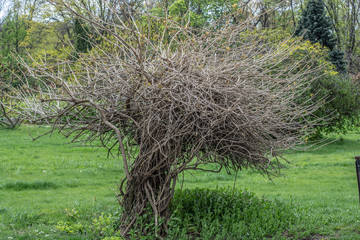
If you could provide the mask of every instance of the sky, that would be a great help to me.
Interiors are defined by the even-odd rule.
[[[4,17],[5,17],[6,12],[10,4],[10,1],[6,0],[0,0],[0,6],[2,6],[3,4],[3,6],[0,10],[0,20]]]

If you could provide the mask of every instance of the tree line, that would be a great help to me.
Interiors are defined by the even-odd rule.
[[[224,13],[238,12],[237,16],[227,20],[233,23],[251,17],[253,17],[253,28],[282,29],[284,33],[294,34],[304,25],[303,16],[309,6],[318,9],[323,7],[327,22],[329,30],[333,36],[331,45],[325,45],[331,49],[336,45],[337,52],[333,52],[340,62],[339,52],[343,52],[346,63],[342,63],[352,75],[357,75],[359,70],[359,15],[360,2],[353,0],[313,0],[309,1],[299,0],[272,1],[268,0],[255,1],[249,0],[213,0],[209,1],[201,0],[169,0],[165,1],[151,0],[146,1],[132,0],[128,2],[132,9],[162,16],[166,14],[182,20],[191,19],[191,26],[200,28],[212,22],[224,17]],[[39,0],[9,0],[6,5],[11,6],[2,10],[7,13],[1,22],[1,38],[0,49],[2,57],[1,63],[7,66],[11,61],[8,57],[10,51],[21,53],[28,52],[36,56],[44,55],[44,50],[53,55],[62,54],[69,41],[75,44],[77,36],[76,20],[61,9],[56,7],[47,1]],[[79,13],[85,9],[89,10],[105,22],[111,21],[113,13],[106,8],[104,2],[92,0],[82,1],[70,1]],[[112,5],[116,1],[109,1]],[[315,13],[310,11],[310,16]],[[126,13],[123,9],[123,14],[130,14]]]

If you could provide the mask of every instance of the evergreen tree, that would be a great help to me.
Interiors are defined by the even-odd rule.
[[[323,0],[310,0],[307,5],[305,10],[303,12],[300,20],[295,31],[295,36],[303,36],[304,40],[308,40],[312,43],[318,43],[325,47],[329,48],[329,57],[331,61],[336,67],[338,71],[343,73],[346,72],[346,63],[344,60],[344,53],[336,48],[336,38],[333,33],[332,28],[331,22],[330,18],[326,16],[325,6]]]
[[[331,61],[336,67],[338,71],[342,73],[346,73],[347,71],[347,67],[346,69],[347,63],[344,59],[344,52],[338,49],[335,49],[329,52],[329,56]]]
[[[77,18],[75,18],[74,26],[75,44],[75,49],[77,53],[85,53],[90,50],[91,50],[91,40],[89,36],[89,31],[85,24],[79,19]]]

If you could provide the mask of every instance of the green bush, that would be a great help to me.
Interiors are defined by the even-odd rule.
[[[65,212],[68,217],[67,221],[59,221],[55,227],[56,231],[69,235],[79,235],[77,236],[85,235],[87,239],[124,239],[120,237],[120,233],[116,231],[118,218],[111,214],[106,214],[102,213],[96,216],[88,221],[81,221],[78,216],[78,211],[74,210]]]
[[[318,134],[325,133],[344,133],[349,130],[352,130],[359,125],[360,107],[360,85],[353,82],[348,76],[337,74],[335,75],[326,75],[316,80],[311,84],[311,88],[305,93],[305,99],[307,98],[314,102],[325,100],[325,104],[314,113],[315,118],[319,117],[328,120],[319,122],[317,128]]]
[[[218,189],[214,190],[204,189],[195,189],[191,190],[178,191],[175,196],[172,207],[173,211],[169,225],[168,239],[187,239],[191,238],[202,239],[262,239],[269,238],[278,239],[291,237],[292,238],[302,238],[307,237],[315,232],[315,225],[310,223],[306,216],[304,209],[300,209],[296,204],[268,200],[264,198],[258,198],[251,193],[228,189]]]
[[[276,200],[271,200],[257,197],[252,193],[229,189],[217,189],[213,190],[207,189],[186,189],[182,191],[177,191],[172,203],[167,239],[270,239],[301,239],[308,238],[318,233],[317,226],[321,219],[315,219],[308,214],[308,210],[293,202],[287,203]],[[73,216],[74,210],[67,215],[72,216],[65,221],[61,221],[54,227],[57,231],[68,236],[83,236],[89,239],[123,239],[116,230],[120,219],[118,215],[104,214],[103,213],[91,219],[85,221]],[[156,228],[154,221],[149,221],[146,216],[140,216],[136,222],[137,228],[133,229],[142,229],[142,232],[131,231],[128,236],[129,239],[158,239]],[[144,232],[148,233],[144,236]]]

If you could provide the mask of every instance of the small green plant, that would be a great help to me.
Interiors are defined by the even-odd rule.
[[[106,236],[110,237],[115,234],[116,226],[115,224],[117,219],[112,215],[111,214],[107,214],[101,213],[101,215],[93,219],[92,224],[90,227],[93,236]]]
[[[78,211],[75,209],[74,208],[70,210],[66,208],[65,211],[65,212],[67,219],[71,220],[75,220],[79,218],[79,211]]]
[[[130,230],[128,236],[129,234],[130,239],[139,239],[144,240],[157,239],[162,238],[159,236],[160,230],[160,226],[165,222],[163,218],[159,218],[158,225],[155,224],[155,220],[153,216],[150,214],[151,208],[149,204],[146,209],[147,213],[144,214],[138,217],[134,225],[135,227],[136,228]]]
[[[59,221],[55,227],[55,230],[70,235],[86,235],[90,239],[101,239],[105,238],[109,240],[113,240],[118,239],[119,235],[116,230],[117,217],[111,214],[106,214],[102,213],[94,218],[90,221],[82,221],[78,219],[78,211],[73,209],[69,211],[67,210],[64,212],[73,219],[76,219],[76,221]]]
[[[81,223],[73,223],[61,221],[60,222],[59,221],[55,227],[56,230],[64,233],[68,234],[81,233],[79,234],[85,233],[85,228],[83,224]]]

